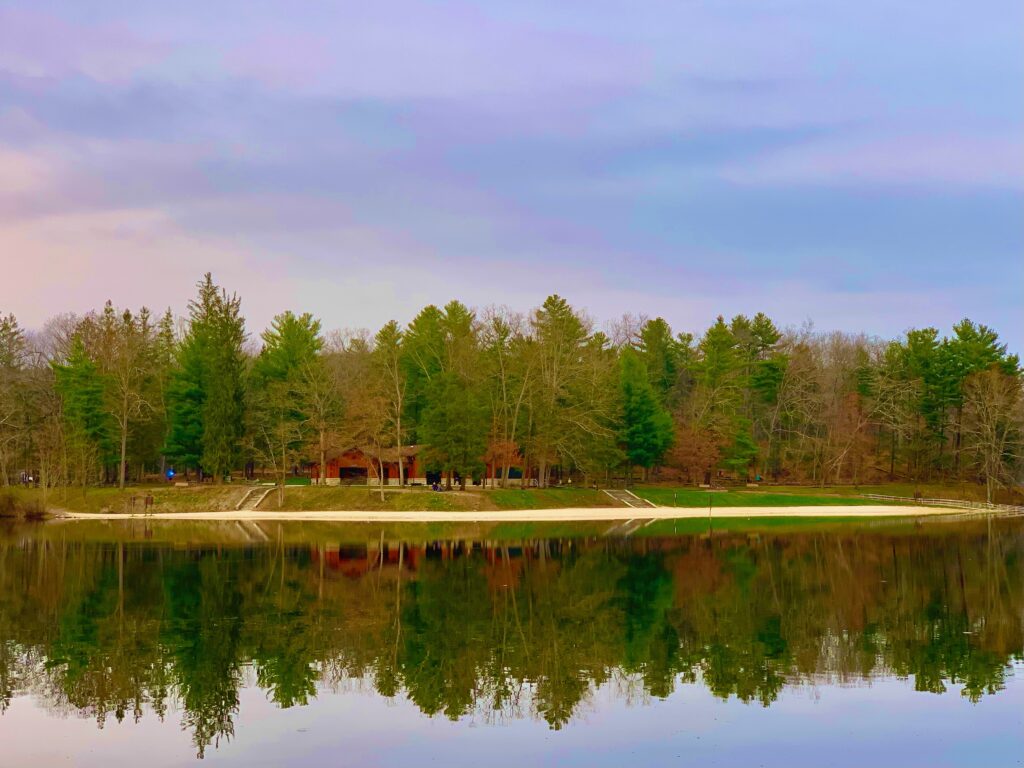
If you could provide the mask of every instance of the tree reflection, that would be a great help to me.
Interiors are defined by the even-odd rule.
[[[1024,599],[1024,532],[1009,523],[904,534],[820,533],[623,540],[589,539],[483,544],[459,543],[284,546],[175,548],[136,543],[104,545],[34,539],[0,545],[0,713],[18,693],[31,692],[53,709],[97,719],[163,716],[171,703],[179,707],[199,753],[232,735],[242,686],[255,683],[281,708],[308,704],[321,689],[355,679],[373,685],[383,697],[406,696],[426,714],[489,719],[539,717],[556,729],[571,721],[600,685],[614,681],[624,696],[667,697],[680,682],[700,682],[717,696],[770,705],[788,684],[853,684],[877,676],[912,677],[916,690],[940,693],[956,683],[972,701],[1001,689],[1010,661],[1021,658]]]

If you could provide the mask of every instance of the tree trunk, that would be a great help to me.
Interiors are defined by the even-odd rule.
[[[127,435],[127,421],[126,419],[121,429],[120,456],[118,473],[119,479],[119,489],[124,491],[125,485],[125,467],[126,457]]]
[[[396,419],[396,437],[397,455],[399,474],[399,486],[405,486],[405,477],[404,458],[402,455],[402,441],[401,437],[402,433],[400,415]]]
[[[326,461],[326,435],[325,431],[321,429],[320,431],[319,448],[319,476],[318,480],[320,485],[326,485],[327,472]]]

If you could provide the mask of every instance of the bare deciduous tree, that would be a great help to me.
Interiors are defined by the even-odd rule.
[[[994,488],[1014,481],[1014,471],[1024,457],[1024,398],[1021,391],[1021,378],[992,368],[983,372],[972,374],[965,383],[963,431],[966,452],[974,458],[977,468],[985,484],[987,502],[992,502]]]

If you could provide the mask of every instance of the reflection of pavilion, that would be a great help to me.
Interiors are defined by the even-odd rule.
[[[460,541],[438,541],[414,544],[402,542],[369,542],[363,545],[323,545],[310,547],[312,562],[319,562],[322,556],[324,569],[356,580],[376,570],[398,570],[415,574],[426,561],[444,562],[472,556],[482,557],[486,564],[483,568],[492,587],[506,587],[518,582],[528,561],[550,561],[555,568],[564,550],[579,543],[572,540],[539,540],[511,543]]]
[[[379,543],[360,545],[344,545],[310,548],[313,562],[318,562],[322,553],[325,570],[339,573],[349,578],[358,579],[374,569],[396,569],[400,567],[404,570],[415,572],[418,564],[424,555],[425,547],[399,543],[384,543],[382,554]]]

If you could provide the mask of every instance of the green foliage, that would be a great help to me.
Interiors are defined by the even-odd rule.
[[[252,367],[249,393],[248,424],[249,446],[262,464],[272,470],[281,489],[287,482],[287,474],[297,463],[299,455],[308,438],[309,425],[314,416],[316,403],[308,396],[312,394],[308,385],[316,383],[323,365],[320,355],[323,345],[319,322],[308,313],[301,316],[286,312],[273,318],[271,327],[262,334],[263,346]]]
[[[222,291],[214,305],[215,312],[211,320],[204,375],[205,393],[203,417],[202,467],[217,479],[224,477],[238,463],[243,435],[244,401],[245,392],[243,379],[245,362],[242,346],[245,340],[244,321],[240,314],[240,301],[236,296],[229,297]]]
[[[645,323],[640,332],[640,351],[651,384],[657,393],[662,405],[668,405],[678,381],[681,358],[680,342],[672,336],[671,328],[663,318],[656,318]]]
[[[85,464],[90,456],[108,460],[114,453],[112,434],[113,428],[104,406],[105,383],[97,365],[87,353],[84,342],[79,335],[73,339],[66,362],[54,364],[55,389],[63,402],[63,413],[68,436],[82,462],[79,481],[85,484],[87,468]]]
[[[808,327],[781,332],[766,314],[721,316],[702,334],[676,333],[662,317],[648,320],[617,345],[560,296],[552,295],[527,316],[499,307],[477,314],[459,302],[423,308],[406,328],[392,320],[376,334],[324,335],[312,315],[283,312],[262,335],[259,354],[248,354],[239,298],[218,287],[208,273],[199,283],[180,339],[170,311],[154,322],[147,310],[120,312],[109,301],[101,312],[55,318],[44,333],[27,337],[13,316],[0,316],[0,483],[11,484],[20,470],[39,471],[48,487],[74,479],[138,479],[170,464],[220,478],[252,461],[259,472],[329,462],[335,452],[357,446],[379,463],[401,446],[420,445],[420,464],[470,478],[486,468],[498,478],[523,474],[540,488],[570,478],[589,485],[611,483],[625,466],[651,468],[690,482],[716,482],[720,476],[771,475],[776,482],[855,483],[878,480],[983,482],[1010,501],[1024,470],[1020,361],[988,326],[964,319],[944,338],[936,328],[915,329],[890,342],[839,332],[817,333]],[[984,429],[997,436],[999,450],[985,450]]]
[[[673,424],[668,412],[660,402],[648,376],[647,368],[636,352],[628,348],[620,354],[620,382],[622,402],[622,417],[621,436],[627,459],[632,465],[650,468],[659,463],[670,446],[673,438]]]
[[[735,423],[732,440],[723,448],[722,466],[745,477],[749,468],[757,456],[759,449],[752,436],[750,422],[742,418],[738,418]]]
[[[314,364],[323,347],[320,322],[307,312],[299,317],[288,311],[273,318],[271,327],[262,333],[263,347],[253,364],[252,377],[254,384],[258,387],[272,381],[297,381],[305,369]]]
[[[0,315],[0,369],[20,369],[26,363],[28,354],[28,345],[24,332],[14,315],[9,313],[7,316]]]
[[[419,435],[419,427],[430,404],[430,394],[431,380],[442,371],[444,332],[442,328],[443,314],[437,307],[431,305],[422,309],[410,324],[406,332],[403,347],[402,363],[407,383],[403,417],[412,443],[424,442]]]
[[[208,272],[198,286],[198,297],[189,304],[190,318],[189,329],[179,348],[177,358],[178,366],[168,385],[168,407],[169,427],[165,453],[170,459],[189,467],[200,468],[219,480],[238,463],[243,431],[245,361],[242,346],[246,338],[239,298],[217,287]]]
[[[170,461],[191,468],[199,468],[203,452],[204,407],[206,396],[204,377],[206,368],[204,359],[205,345],[198,334],[189,333],[178,348],[176,356],[176,364],[169,378],[167,390],[167,410],[168,432],[163,451]]]
[[[428,466],[441,471],[458,473],[464,481],[483,471],[482,459],[487,447],[487,405],[479,378],[480,349],[475,327],[475,316],[463,305],[454,301],[446,305],[438,327],[442,335],[438,370],[432,374],[424,393],[424,410],[419,428],[419,436],[428,446],[426,457]]]

